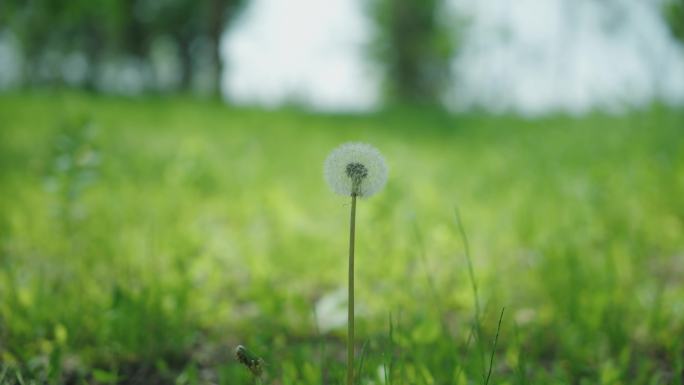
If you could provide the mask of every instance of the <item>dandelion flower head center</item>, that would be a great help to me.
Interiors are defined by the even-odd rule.
[[[357,162],[353,162],[346,165],[346,173],[348,177],[352,179],[352,182],[355,187],[359,186],[362,180],[368,176],[368,169],[362,164]]]

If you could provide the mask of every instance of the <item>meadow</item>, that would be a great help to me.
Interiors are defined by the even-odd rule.
[[[332,149],[345,141],[368,141],[382,151],[390,168],[388,185],[379,195],[358,202],[356,266],[357,346],[359,384],[684,384],[684,111],[655,106],[621,115],[595,113],[579,118],[555,114],[536,119],[478,113],[452,115],[425,109],[393,109],[365,115],[313,114],[294,108],[271,109],[241,108],[182,97],[121,98],[60,91],[0,94],[0,384],[252,384],[254,378],[235,359],[233,349],[242,343],[266,361],[263,384],[342,384],[345,370],[346,263],[349,201],[330,192],[322,177],[323,160]]]

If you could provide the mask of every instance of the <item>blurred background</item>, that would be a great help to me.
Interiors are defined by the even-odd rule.
[[[25,1],[3,0],[0,16],[0,88],[7,89],[46,86],[66,86],[106,93],[132,95],[181,92],[220,97],[230,104],[275,106],[292,103],[327,111],[368,111],[388,102],[435,103],[454,111],[477,108],[498,112],[515,111],[533,115],[557,110],[581,113],[596,109],[617,111],[659,100],[674,106],[684,101],[684,63],[681,0],[628,1],[624,0],[561,0],[513,2],[502,0],[359,1],[268,0],[158,1],[145,0],[64,2],[43,0]]]
[[[0,384],[254,384],[250,372],[236,361],[232,350],[241,343],[267,361],[262,385],[341,384],[345,374],[346,283],[349,201],[330,192],[322,179],[323,160],[332,149],[346,141],[370,142],[384,154],[391,172],[385,191],[358,204],[356,282],[358,382],[363,385],[684,384],[684,0],[0,0]]]

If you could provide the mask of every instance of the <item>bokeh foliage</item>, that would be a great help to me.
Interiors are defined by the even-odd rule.
[[[246,0],[108,0],[94,1],[82,0],[70,1],[48,0],[5,0],[0,5],[0,26],[5,27],[17,37],[24,60],[24,82],[29,85],[62,84],[69,82],[68,76],[63,75],[65,66],[75,67],[68,61],[69,55],[82,55],[84,72],[75,82],[79,85],[89,89],[98,89],[98,81],[107,64],[119,61],[134,60],[155,70],[150,64],[155,44],[169,42],[180,68],[176,88],[185,91],[192,87],[194,75],[200,70],[212,72],[212,90],[217,93],[223,64],[219,54],[219,42],[222,35],[245,4]],[[154,89],[154,74],[148,74],[145,80],[147,88]]]
[[[683,44],[684,44],[684,0],[669,0],[663,3],[663,14],[669,28],[673,36]]]
[[[681,383],[684,362],[684,331],[682,249],[684,242],[684,141],[681,135],[683,112],[657,108],[620,117],[595,115],[580,119],[555,116],[528,122],[515,117],[451,116],[429,111],[403,111],[366,116],[312,116],[300,112],[239,109],[181,99],[139,101],[65,93],[0,96],[0,344],[0,383],[251,383],[247,372],[232,358],[232,348],[242,343],[265,359],[268,384],[336,383],[343,378],[344,327],[333,323],[335,310],[319,306],[344,288],[348,201],[329,192],[322,179],[322,162],[329,150],[346,140],[364,140],[377,146],[390,162],[390,181],[381,195],[359,203],[357,282],[359,354],[367,340],[362,378],[370,383],[418,384],[482,384],[501,307],[506,307],[491,383],[526,384],[552,383],[605,384]],[[469,239],[480,296],[482,340],[474,338],[474,305],[463,245],[455,224],[454,207],[459,206]]]

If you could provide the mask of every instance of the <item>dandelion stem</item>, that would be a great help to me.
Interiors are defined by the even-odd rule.
[[[357,195],[353,193],[351,194],[352,199],[350,219],[350,232],[349,255],[348,289],[348,325],[347,348],[347,385],[353,385],[354,373],[354,255],[355,233],[355,225],[356,201]]]

